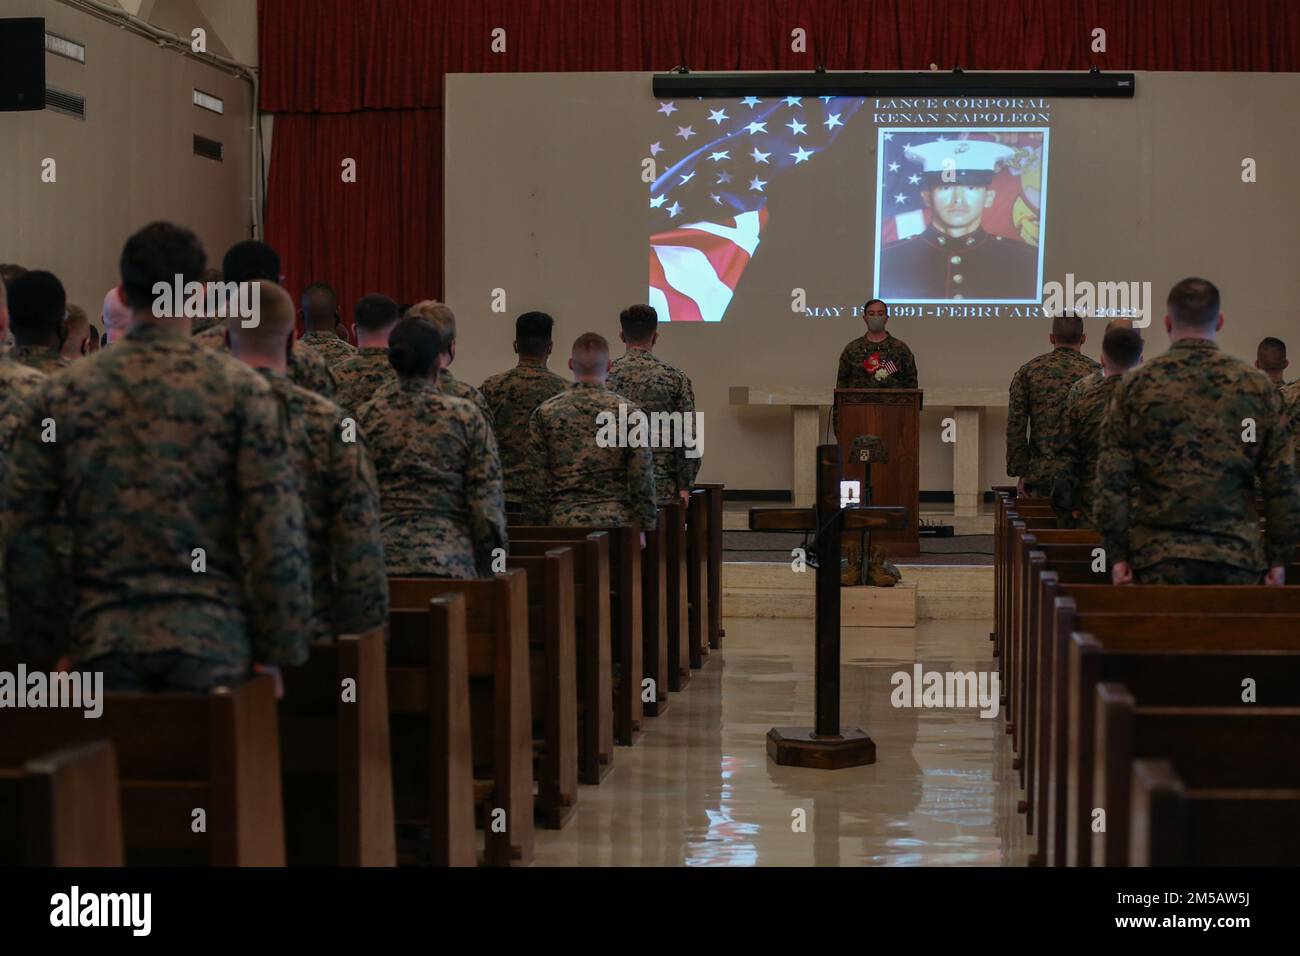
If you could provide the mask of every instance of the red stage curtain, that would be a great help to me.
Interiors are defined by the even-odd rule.
[[[887,70],[941,68],[1037,70],[1041,69],[1300,71],[1300,4],[1292,0],[663,0],[263,0],[259,5],[261,108],[279,115],[274,134],[267,215],[268,236],[291,266],[290,282],[331,281],[345,290],[345,310],[359,291],[384,291],[406,299],[441,290],[441,112],[445,72],[484,72],[666,70],[684,64],[693,70],[846,69]],[[359,183],[347,188],[337,183],[340,156],[366,157]],[[807,53],[792,53],[790,33],[796,26],[807,30]],[[491,52],[491,30],[506,29],[506,52]],[[1092,31],[1105,29],[1107,53],[1092,53]],[[392,146],[418,151],[392,155]]]
[[[287,286],[295,296],[309,283],[323,280],[335,287],[346,322],[352,324],[351,306],[360,296],[377,291],[406,303],[439,296],[442,284],[441,199],[442,112],[438,109],[354,112],[339,114],[286,114],[278,116],[273,131],[266,238],[280,253]],[[343,159],[356,160],[356,183],[342,182]]]

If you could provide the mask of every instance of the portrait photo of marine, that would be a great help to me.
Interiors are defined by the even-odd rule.
[[[875,295],[896,302],[1038,302],[1041,298],[1042,235],[1046,190],[1047,130],[880,130],[879,180]]]

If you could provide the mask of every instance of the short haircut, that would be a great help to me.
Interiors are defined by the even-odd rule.
[[[589,332],[581,335],[575,340],[572,349],[572,357],[575,373],[579,375],[588,375],[596,373],[599,362],[591,361],[592,356],[602,355],[608,363],[609,349],[608,341],[602,336],[596,333]]]
[[[1215,324],[1220,312],[1220,293],[1216,286],[1210,281],[1195,277],[1189,277],[1179,282],[1170,290],[1167,300],[1167,309],[1173,324],[1183,328],[1205,329]]]
[[[46,271],[30,271],[16,278],[9,286],[8,293],[12,329],[16,340],[21,344],[44,340],[56,334],[64,317],[66,306],[66,294],[63,286],[56,276]]]
[[[162,282],[171,287],[177,275],[181,275],[183,283],[196,282],[206,263],[206,253],[197,236],[190,230],[168,222],[158,221],[145,226],[127,240],[120,258],[120,271],[126,302],[132,309],[146,311],[150,309],[156,297],[153,290],[156,283]]]
[[[357,301],[354,307],[354,318],[357,326],[366,331],[379,331],[392,325],[398,318],[397,304],[390,298],[381,294],[368,294]]]
[[[65,306],[68,320],[68,335],[70,339],[82,338],[89,335],[91,327],[88,315],[80,306],[69,303]]]
[[[1071,312],[1065,312],[1053,318],[1051,333],[1058,344],[1074,345],[1082,342],[1084,333],[1082,318]]]
[[[657,328],[658,319],[656,310],[648,305],[636,304],[624,309],[620,315],[620,324],[626,341],[640,343],[649,340],[654,334]]]
[[[1135,366],[1141,358],[1143,347],[1143,341],[1139,333],[1132,328],[1116,327],[1107,331],[1103,339],[1102,350],[1105,356],[1116,366],[1126,370]]]
[[[400,377],[426,377],[436,365],[439,356],[444,349],[442,334],[434,323],[422,315],[408,315],[399,320],[389,337],[388,357],[391,365]]]
[[[303,291],[301,297],[304,301],[310,295],[314,293],[322,293],[326,295],[337,304],[337,296],[332,287],[323,282],[314,282],[306,287]]]
[[[1287,357],[1285,343],[1280,339],[1273,337],[1265,337],[1259,344],[1257,350],[1257,362],[1260,368],[1267,371],[1274,371],[1279,372],[1285,370]]]
[[[246,327],[242,321],[232,319],[227,325],[227,332],[232,342],[247,346],[258,345],[270,345],[282,347],[286,344],[295,324],[296,315],[292,299],[288,292],[277,284],[261,280],[257,285],[260,308],[260,321],[255,325]]]
[[[531,357],[543,355],[552,341],[554,319],[548,314],[537,310],[521,314],[516,321],[515,338],[519,354]]]
[[[244,240],[231,247],[224,256],[222,266],[224,282],[244,282],[262,280],[279,283],[281,274],[281,265],[279,256],[275,249],[267,243],[257,240]]]
[[[433,323],[438,330],[442,340],[442,352],[447,353],[456,339],[456,320],[453,312],[446,304],[433,300],[425,300],[411,306],[407,312],[407,316],[420,316]]]
[[[11,284],[13,280],[24,274],[28,271],[25,267],[12,263],[4,263],[0,265],[0,279],[6,287]]]
[[[877,299],[871,299],[866,302],[863,307],[864,314],[873,304],[878,303],[883,306],[888,314],[888,305],[883,300]]]

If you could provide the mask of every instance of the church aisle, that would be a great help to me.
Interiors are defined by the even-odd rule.
[[[673,694],[666,715],[648,720],[646,733],[636,747],[616,749],[614,770],[600,787],[582,786],[578,812],[564,831],[537,830],[536,861],[539,866],[789,865],[796,866],[921,865],[1024,865],[1027,851],[1023,817],[1015,812],[1017,797],[1004,719],[979,717],[979,710],[895,708],[890,705],[891,676],[921,663],[925,671],[988,671],[992,662],[987,621],[926,621],[916,628],[856,628],[843,630],[842,721],[863,728],[877,743],[876,764],[832,772],[778,767],[765,756],[765,736],[770,726],[811,724],[813,708],[812,622],[729,617],[723,652],[714,652],[683,694]]]

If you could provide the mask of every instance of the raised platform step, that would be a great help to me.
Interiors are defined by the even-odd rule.
[[[923,524],[935,523],[952,526],[956,535],[983,534],[993,534],[994,515],[990,512],[974,516],[955,516],[951,510],[927,510],[923,508],[920,515]],[[790,504],[742,502],[727,502],[724,507],[723,528],[727,531],[748,531],[748,512],[751,507],[790,507]]]
[[[992,617],[993,593],[992,566],[951,566],[899,565],[904,579],[893,588],[843,588],[842,626],[912,626],[922,619],[979,619]],[[724,562],[722,569],[723,603],[725,616],[771,618],[812,619],[814,615],[814,571],[794,572],[788,564],[745,562]]]

